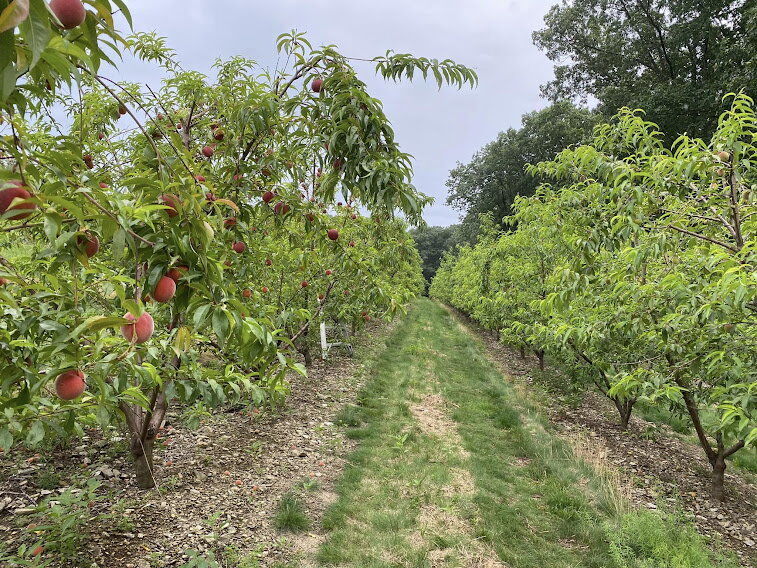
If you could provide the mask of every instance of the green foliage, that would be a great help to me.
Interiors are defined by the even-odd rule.
[[[124,0],[92,0],[87,3],[88,10],[85,21],[79,26],[70,30],[63,30],[44,0],[0,0],[0,109],[37,112],[54,100],[60,87],[71,87],[80,76],[80,70],[90,73],[96,73],[103,62],[113,64],[113,60],[121,55],[119,49],[125,47],[126,41],[116,29],[114,16],[118,15],[131,25],[131,16]]]
[[[400,150],[380,102],[371,96],[346,57],[329,45],[315,50],[300,33],[283,34],[276,45],[290,63],[273,74],[241,56],[215,62],[215,79],[183,68],[159,36],[141,33],[115,42],[108,2],[90,2],[107,25],[85,34],[89,52],[77,44],[76,30],[52,37],[65,42],[68,63],[54,65],[60,81],[51,81],[55,96],[19,88],[5,105],[0,98],[0,192],[19,184],[31,192],[29,217],[13,219],[15,208],[0,218],[0,445],[6,451],[19,441],[32,446],[52,437],[81,434],[85,428],[126,423],[141,487],[151,486],[151,449],[169,404],[182,402],[188,423],[196,423],[219,404],[275,405],[288,393],[287,372],[306,372],[295,356],[312,342],[311,323],[332,319],[360,328],[373,318],[390,320],[423,286],[420,258],[400,214],[416,223],[429,198],[413,188],[410,156]],[[162,67],[166,76],[159,91],[137,84],[120,84],[96,73],[96,35]],[[457,86],[476,83],[473,72],[453,63],[390,55],[377,59],[381,74],[393,78],[409,75],[414,67]],[[55,381],[61,373],[77,369],[86,375],[86,393],[70,401],[56,396]],[[146,312],[154,319],[155,333],[143,343],[121,337],[126,315],[140,317]],[[155,288],[173,270],[177,271],[175,297],[161,304]],[[13,37],[22,52],[29,40],[22,30]],[[72,93],[56,91],[59,84],[75,81]],[[88,255],[87,245],[97,239],[100,250]],[[71,116],[70,123],[56,123],[52,116]],[[330,228],[340,231],[337,241],[326,236]],[[320,90],[311,89],[313,79],[323,80]]]
[[[451,171],[447,184],[449,191],[447,203],[465,214],[460,231],[464,239],[473,242],[480,229],[479,222],[480,214],[490,213],[497,224],[501,224],[504,217],[511,215],[516,197],[533,195],[541,180],[540,176],[525,172],[527,165],[552,158],[565,147],[585,141],[589,138],[599,116],[587,110],[579,108],[568,102],[559,102],[541,110],[526,114],[522,118],[522,127],[501,132],[496,139],[479,150],[468,164],[459,164]]]
[[[222,565],[215,559],[215,554],[206,555],[193,550],[187,550],[186,553],[189,558],[187,562],[181,565],[179,568],[221,568]]]
[[[404,78],[412,80],[416,71],[420,73],[425,81],[431,75],[440,89],[445,83],[462,88],[467,84],[472,88],[478,85],[478,78],[475,71],[448,59],[441,62],[435,59],[418,58],[408,54],[398,54],[388,50],[385,56],[380,56],[373,59],[376,64],[376,71],[385,78],[397,81]]]
[[[656,125],[644,120],[640,112],[623,109],[611,122],[596,127],[592,144],[565,149],[552,161],[533,166],[530,171],[554,180],[556,186],[543,185],[534,197],[515,200],[514,231],[500,236],[487,232],[474,247],[465,247],[444,261],[432,285],[431,294],[462,309],[491,329],[500,330],[505,342],[550,355],[569,371],[570,379],[594,385],[612,399],[624,421],[637,399],[687,415],[713,468],[715,496],[722,497],[722,475],[726,459],[745,446],[757,443],[757,334],[757,201],[754,197],[757,126],[752,99],[742,94],[730,96],[731,106],[721,117],[711,141],[681,136],[668,150]]]
[[[69,562],[75,565],[88,561],[87,545],[92,527],[92,523],[105,518],[105,514],[97,511],[104,498],[96,493],[100,482],[90,478],[83,488],[69,488],[60,494],[51,496],[40,502],[31,514],[23,516],[21,522],[27,525],[24,541],[15,552],[0,549],[0,560],[14,566],[57,566]]]
[[[422,263],[423,275],[427,283],[431,282],[440,264],[443,255],[454,248],[460,240],[459,231],[459,226],[453,225],[448,227],[422,226],[411,230],[411,234],[421,257]]]
[[[601,112],[608,117],[622,107],[643,108],[673,141],[678,134],[688,133],[694,136],[709,137],[716,128],[722,94],[747,87],[751,95],[756,84],[754,30],[756,13],[752,2],[745,0],[656,0],[648,1],[602,0],[573,0],[554,5],[545,17],[545,28],[533,34],[535,43],[555,62],[555,79],[542,87],[543,93],[553,100],[560,100],[592,97],[599,100]]]

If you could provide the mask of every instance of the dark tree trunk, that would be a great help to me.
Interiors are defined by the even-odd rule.
[[[153,463],[153,453],[155,440],[168,408],[168,404],[165,393],[156,388],[153,393],[149,412],[138,406],[123,403],[120,407],[125,416],[127,425],[131,436],[130,447],[131,454],[134,460],[135,472],[137,484],[140,489],[149,489],[155,487],[155,481]]]
[[[627,431],[630,420],[632,414],[633,406],[636,402],[635,399],[623,400],[612,397],[610,397],[619,413],[620,419],[620,426],[623,431]]]
[[[301,334],[295,343],[298,351],[303,356],[305,365],[306,367],[310,367],[312,364],[312,356],[308,340],[309,330],[309,326],[305,326]]]
[[[539,362],[539,369],[543,371],[544,369],[545,371],[545,354],[543,350],[539,350],[535,352]]]
[[[700,414],[695,400],[684,384],[679,380],[678,385],[683,387],[682,396],[696,433],[702,447],[712,467],[712,479],[711,491],[714,498],[719,501],[725,501],[724,478],[726,467],[726,459],[745,446],[745,440],[739,440],[729,448],[725,447],[722,433],[718,432],[715,436],[715,446],[713,446],[708,438],[700,419]]]
[[[306,340],[301,346],[300,351],[304,358],[305,366],[310,368],[312,364],[312,356],[309,344]]]
[[[520,346],[519,353],[520,351],[520,356],[523,360],[526,356],[525,348],[524,346]]]
[[[165,392],[170,380],[159,386],[154,387],[150,401],[149,409],[147,410],[138,405],[121,402],[119,407],[124,416],[130,436],[130,451],[134,460],[137,485],[141,489],[150,489],[156,486],[154,474],[153,459],[154,442],[166,415],[168,407],[168,401]],[[181,323],[181,313],[176,313],[168,329],[173,329]],[[171,359],[171,366],[177,371],[180,366],[180,359],[177,355]],[[136,298],[141,296],[141,289],[137,288]]]

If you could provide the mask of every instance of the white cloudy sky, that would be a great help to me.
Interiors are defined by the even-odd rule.
[[[387,83],[373,75],[370,63],[358,68],[374,95],[383,100],[403,149],[415,156],[415,186],[437,200],[424,214],[429,225],[446,225],[456,222],[459,215],[445,205],[447,172],[459,161],[467,162],[475,151],[506,128],[519,125],[521,114],[545,106],[539,95],[539,86],[551,77],[552,63],[532,45],[531,32],[541,26],[544,13],[558,0],[383,0],[379,2],[359,0],[276,0],[263,2],[247,0],[128,0],[136,31],[156,31],[167,38],[185,66],[206,72],[215,58],[242,54],[267,66],[275,64],[275,37],[293,28],[306,32],[313,44],[336,44],[345,55],[369,58],[390,49],[426,57],[451,58],[476,69],[481,82],[476,90],[437,89],[435,84]],[[152,83],[160,82],[156,69],[126,61],[120,72],[123,78]]]

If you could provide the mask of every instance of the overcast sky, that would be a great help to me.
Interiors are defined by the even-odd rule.
[[[543,15],[558,0],[384,0],[380,2],[356,0],[278,0],[263,2],[244,0],[128,0],[136,31],[155,31],[167,38],[185,67],[207,72],[215,58],[242,55],[269,67],[276,63],[275,37],[294,28],[306,32],[313,45],[336,44],[344,55],[367,58],[382,54],[388,49],[438,59],[450,58],[476,69],[481,83],[476,90],[437,89],[434,83],[388,83],[374,76],[371,64],[355,63],[372,94],[382,100],[403,149],[415,157],[415,186],[435,198],[435,204],[427,209],[424,216],[429,225],[448,225],[458,221],[458,213],[445,205],[447,175],[458,161],[467,162],[475,151],[508,127],[518,127],[521,114],[545,106],[538,87],[552,77],[552,63],[532,45],[531,32],[542,25]],[[156,68],[126,61],[120,71],[121,78],[156,84],[161,76]]]

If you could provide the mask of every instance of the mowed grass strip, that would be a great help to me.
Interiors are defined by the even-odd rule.
[[[587,465],[573,457],[570,449],[552,433],[538,410],[511,388],[485,355],[482,345],[458,324],[442,306],[423,298],[413,308],[388,342],[386,351],[377,359],[356,406],[347,407],[341,415],[351,437],[360,440],[337,487],[339,499],[327,512],[323,522],[327,535],[316,558],[321,565],[365,567],[468,567],[499,568],[681,566],[700,567],[736,565],[712,558],[697,535],[673,518],[628,512],[616,493]]]

